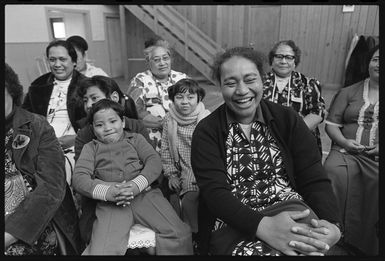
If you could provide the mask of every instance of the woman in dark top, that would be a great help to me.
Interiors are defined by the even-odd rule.
[[[193,135],[191,156],[192,167],[201,192],[199,216],[200,249],[203,254],[248,255],[322,255],[339,240],[340,236],[338,209],[331,185],[321,164],[321,159],[316,140],[302,119],[294,110],[262,99],[263,85],[262,81],[263,55],[249,48],[237,47],[229,50],[215,58],[213,76],[220,86],[225,103],[199,123]]]
[[[5,184],[4,204],[5,208],[4,245],[5,255],[63,255],[68,254],[75,255],[80,253],[81,247],[77,216],[70,190],[65,178],[64,156],[53,129],[43,117],[20,108],[23,89],[19,82],[18,77],[9,65],[5,64],[5,168],[4,180]]]

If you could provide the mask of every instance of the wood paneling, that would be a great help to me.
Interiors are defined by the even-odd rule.
[[[267,54],[274,43],[280,40],[293,39],[302,51],[302,60],[297,69],[307,75],[317,78],[326,87],[338,88],[343,82],[344,67],[346,56],[353,34],[379,36],[379,7],[375,5],[356,5],[353,13],[342,13],[342,5],[214,5],[174,5],[175,9],[224,48],[236,46],[253,46],[257,49]],[[127,22],[131,28],[128,36],[130,57],[142,57],[142,52],[144,39],[153,34],[149,29],[142,30],[143,26],[140,21],[127,14],[129,18]],[[187,65],[178,60],[178,67],[187,69]]]
[[[354,12],[348,13],[342,13],[342,5],[328,5],[320,6],[316,5],[300,6],[290,5],[292,6],[281,6],[281,21],[279,31],[279,40],[288,39],[293,39],[300,48],[302,52],[301,63],[297,69],[307,75],[315,77],[325,86],[337,88],[342,84],[344,72],[344,65],[351,39],[354,33],[361,35],[379,35],[378,24],[379,15],[378,6],[374,5],[355,5]]]

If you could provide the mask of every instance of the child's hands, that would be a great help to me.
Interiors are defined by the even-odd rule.
[[[116,202],[117,200],[116,201],[116,196],[119,194],[120,190],[116,187],[113,185],[111,185],[108,189],[106,195],[106,200],[110,202]]]
[[[116,205],[122,205],[123,207],[130,204],[130,203],[134,198],[134,197],[140,193],[138,186],[133,182],[131,181],[126,182],[126,181],[121,182],[123,183],[119,183],[114,186],[119,190],[118,196],[117,194],[115,198],[116,200]]]
[[[181,180],[177,177],[169,177],[169,186],[170,190],[174,191],[179,192],[181,188],[180,181]]]

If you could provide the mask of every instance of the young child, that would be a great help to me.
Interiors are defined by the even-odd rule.
[[[189,224],[193,233],[198,232],[197,218],[198,204],[198,187],[192,169],[190,161],[191,152],[190,152],[192,136],[193,132],[199,121],[210,113],[205,107],[202,101],[205,95],[204,89],[200,87],[196,81],[191,79],[182,79],[168,89],[169,98],[173,102],[170,106],[170,111],[166,114],[163,126],[161,152],[162,163],[164,171],[164,176],[168,178],[168,184],[170,189],[176,192],[180,199],[181,216],[183,221]]]
[[[181,221],[170,204],[163,196],[159,189],[152,189],[149,185],[160,175],[162,167],[159,155],[141,134],[127,132],[123,130],[124,126],[123,116],[125,111],[120,104],[108,99],[102,99],[93,105],[89,112],[88,118],[97,139],[85,144],[76,164],[72,182],[73,188],[79,193],[87,197],[99,200],[96,207],[96,219],[93,224],[91,240],[82,255],[124,255],[127,249],[130,227],[136,222],[150,228],[155,231],[156,249],[156,255],[192,255],[192,249],[191,232],[188,226]]]

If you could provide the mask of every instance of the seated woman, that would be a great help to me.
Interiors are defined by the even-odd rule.
[[[137,120],[137,113],[135,105],[131,98],[123,94],[118,85],[113,79],[103,76],[93,76],[82,81],[79,86],[78,92],[78,96],[83,98],[84,109],[88,114],[93,104],[102,99],[109,99],[122,105],[124,109],[124,122],[125,120],[124,130],[131,133],[140,133],[149,141],[148,133],[141,121]],[[86,244],[90,241],[92,225],[96,217],[95,214],[96,201],[92,199],[76,194],[76,197],[79,205],[81,205],[79,212],[80,212],[80,230],[83,242]],[[151,247],[155,246],[154,232],[142,226],[134,226],[132,231],[136,237],[130,238],[130,247],[135,248]],[[83,118],[79,123],[79,125],[84,127],[78,131],[75,141],[75,162],[78,159],[82,150],[84,145],[96,138],[91,125],[87,122],[87,118]],[[150,240],[138,242],[144,238]],[[150,185],[155,187],[155,183]]]
[[[168,110],[171,102],[168,96],[167,89],[181,79],[187,78],[187,75],[183,73],[171,70],[172,61],[170,48],[168,42],[162,39],[159,39],[151,41],[146,41],[144,52],[145,57],[149,70],[139,73],[130,81],[127,94],[132,97],[135,102],[137,108],[139,119],[143,120],[144,125],[148,128],[150,137],[152,144],[159,153],[161,149],[161,142],[162,120]]]
[[[92,127],[97,139],[90,142],[85,145],[76,164],[73,179],[73,186],[76,191],[87,197],[97,200],[96,213],[96,219],[93,223],[92,233],[90,242],[83,253],[85,255],[122,255],[126,253],[130,230],[135,222],[147,226],[156,231],[156,255],[187,255],[192,254],[191,232],[188,226],[180,220],[170,204],[163,196],[159,189],[153,189],[149,186],[162,172],[160,156],[141,134],[125,132],[123,128],[124,124],[124,110],[122,106],[115,102],[108,99],[103,99],[94,104],[89,113],[88,120]]]
[[[23,89],[16,74],[9,65],[5,63],[5,86],[4,90],[5,96],[5,170],[4,205],[5,209],[4,226],[4,255],[75,255],[81,253],[81,245],[78,227],[78,220],[72,196],[65,178],[64,156],[53,129],[48,123],[45,118],[20,108]]]
[[[69,162],[67,172],[67,181],[70,185],[72,168],[74,165],[74,153],[73,149],[76,133],[79,128],[77,121],[86,116],[80,101],[76,95],[79,82],[86,77],[75,70],[77,59],[77,55],[75,50],[71,44],[65,41],[59,40],[50,42],[46,49],[46,54],[51,71],[41,76],[31,83],[23,103],[22,107],[31,112],[43,115],[54,129],[56,135],[62,148],[66,153],[66,157]]]
[[[322,146],[318,126],[324,119],[326,110],[324,100],[321,95],[321,85],[319,81],[314,78],[307,77],[294,69],[300,64],[301,52],[298,46],[291,40],[284,40],[276,43],[273,47],[268,56],[270,65],[273,70],[264,75],[263,80],[264,84],[263,91],[263,98],[285,106],[291,107],[298,112],[317,139],[317,144],[322,155]]]
[[[350,86],[342,89],[336,94],[330,106],[325,128],[326,132],[332,140],[332,148],[324,164],[326,170],[332,182],[333,189],[337,197],[337,201],[342,211],[341,216],[345,230],[343,242],[348,250],[360,255],[379,255],[379,234],[378,227],[379,217],[378,200],[379,158],[379,45],[369,52],[367,64],[368,68],[368,78]]]
[[[97,75],[108,76],[102,69],[94,66],[89,63],[85,62],[87,61],[87,55],[88,45],[86,41],[83,37],[76,35],[69,37],[66,41],[73,45],[76,51],[77,55],[77,63],[76,70],[77,70],[84,75],[88,77],[91,77]]]
[[[168,185],[170,190],[176,192],[179,205],[176,209],[180,211],[182,220],[190,226],[194,237],[198,231],[197,215],[198,209],[198,199],[199,191],[191,165],[190,156],[191,158],[191,140],[193,132],[198,122],[211,113],[205,107],[202,101],[205,95],[205,90],[195,81],[191,79],[182,79],[168,89],[168,93],[169,97],[173,103],[170,106],[170,111],[166,114],[163,126],[161,150],[161,158],[164,171],[164,175],[168,180]]]
[[[244,47],[235,47],[217,56],[213,66],[213,78],[219,83],[225,103],[200,122],[193,133],[191,153],[191,163],[200,191],[198,218],[200,239],[200,252],[219,255],[322,255],[339,240],[341,233],[339,227],[339,212],[330,182],[321,164],[321,158],[315,138],[300,116],[292,109],[262,99],[263,85],[262,81],[264,56],[253,49]]]

